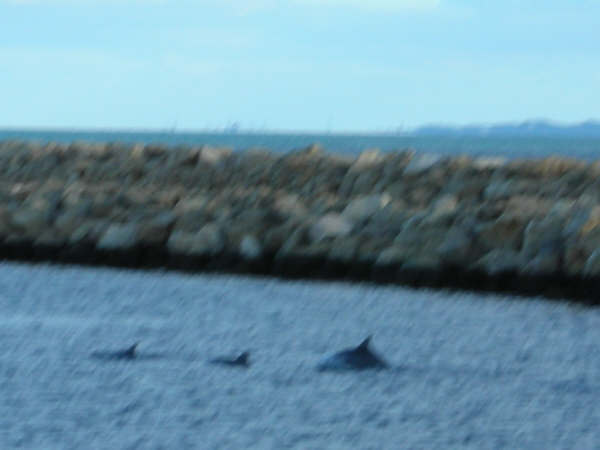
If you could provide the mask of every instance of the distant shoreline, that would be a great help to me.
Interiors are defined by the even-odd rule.
[[[404,128],[405,127],[366,130],[324,129],[292,129],[262,128],[245,128],[241,126],[227,126],[202,128],[156,127],[70,127],[0,126],[0,132],[59,133],[123,133],[146,134],[208,134],[231,135],[292,135],[309,136],[324,135],[374,137],[382,136],[415,137],[431,136],[442,137],[496,137],[500,138],[521,137],[591,138],[600,138],[600,120],[589,120],[578,122],[566,123],[540,119],[532,120],[483,124],[454,125],[441,123],[436,123]]]

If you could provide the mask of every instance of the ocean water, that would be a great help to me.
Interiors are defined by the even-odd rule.
[[[600,310],[529,299],[440,291],[416,290],[360,284],[286,281],[218,275],[202,275],[1,263],[0,268],[0,389],[0,448],[113,449],[288,449],[393,449],[466,448],[477,449],[594,449],[600,446]],[[360,342],[368,334],[373,334],[373,347],[395,367],[390,371],[351,373],[319,373],[314,368],[322,357]],[[247,370],[208,365],[210,357],[234,354],[249,348],[253,365]],[[92,358],[92,352],[124,348],[139,340],[139,361],[106,361]]]
[[[390,151],[409,148],[422,152],[436,153],[446,155],[467,154],[477,156],[503,155],[509,158],[525,157],[532,158],[539,158],[551,155],[560,155],[595,161],[600,155],[600,138],[534,137],[491,137],[447,136],[441,137],[392,135],[309,134],[213,133],[158,132],[86,131],[0,130],[0,140],[9,139],[29,139],[43,142],[52,141],[62,142],[85,141],[98,142],[117,141],[131,143],[161,143],[171,145],[199,145],[226,146],[240,151],[250,148],[265,148],[270,150],[284,152],[305,147],[315,143],[322,145],[326,150],[351,154],[357,154],[366,149],[377,148],[383,151]]]
[[[559,448],[593,449],[600,447],[600,311],[537,299],[356,284],[296,281],[217,275],[169,273],[0,263],[0,418],[0,449],[145,449],[326,448],[387,449],[470,448],[474,449]],[[66,132],[29,131],[0,131],[0,139],[29,139],[68,142],[79,140],[224,145],[240,150],[257,146],[285,152],[317,142],[329,150],[354,154],[374,146],[385,151],[407,148],[443,154],[502,155],[509,157],[540,157],[556,154],[591,160],[600,152],[600,140],[527,138],[451,138],[380,136]],[[393,371],[353,373],[319,373],[314,368],[325,355],[359,343],[367,334],[374,334],[373,345],[394,367]],[[249,348],[253,364],[249,370],[226,369],[206,363],[212,357],[234,355]],[[92,358],[92,352],[124,349],[139,339],[139,361],[105,361]]]

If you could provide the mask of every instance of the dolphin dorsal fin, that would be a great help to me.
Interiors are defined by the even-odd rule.
[[[366,337],[357,348],[357,350],[367,351],[369,346],[370,341],[372,337],[372,335],[370,335]]]
[[[234,362],[235,364],[244,365],[248,365],[249,352],[247,351],[245,352],[244,352],[237,357]]]
[[[139,342],[137,342],[132,345],[132,346],[127,349],[126,353],[131,356],[135,356],[135,354],[137,347],[139,344]]]

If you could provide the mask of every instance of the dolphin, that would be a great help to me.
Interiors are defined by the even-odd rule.
[[[248,368],[250,365],[249,357],[250,353],[249,351],[242,352],[237,358],[224,358],[222,357],[213,359],[209,361],[212,364],[224,365],[233,367],[237,367]]]
[[[134,344],[126,349],[122,350],[106,352],[96,352],[92,353],[92,357],[99,359],[110,360],[131,360],[136,359],[137,355],[136,350],[140,342],[135,342]]]
[[[317,366],[317,371],[357,371],[369,369],[374,369],[378,370],[390,368],[388,363],[370,349],[369,346],[372,336],[369,335],[356,347],[343,350],[321,361]]]

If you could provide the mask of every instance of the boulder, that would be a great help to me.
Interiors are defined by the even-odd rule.
[[[69,244],[76,245],[84,243],[96,243],[105,232],[109,226],[109,223],[105,220],[85,220],[72,231],[69,236],[68,239]]]
[[[492,200],[507,199],[514,196],[534,193],[536,188],[533,183],[525,180],[505,179],[492,179],[482,193],[485,200]]]
[[[246,260],[254,260],[259,259],[262,255],[263,251],[262,247],[260,243],[256,237],[248,234],[243,237],[240,243],[239,248],[239,253],[242,258]]]
[[[520,250],[522,243],[524,230],[527,223],[522,217],[513,214],[503,213],[497,220],[479,225],[476,229],[477,236],[480,243],[487,249],[501,249]]]
[[[379,165],[384,162],[385,156],[377,149],[369,149],[362,152],[352,165],[349,170],[352,172],[362,172],[368,169]]]
[[[441,227],[426,225],[422,217],[417,215],[406,221],[403,229],[394,240],[392,245],[394,254],[396,259],[405,261],[411,267],[438,267],[441,263],[440,256],[438,250],[445,238],[447,230],[444,226]],[[392,250],[384,257],[392,257]]]
[[[374,213],[366,224],[362,227],[361,232],[368,235],[389,235],[393,240],[402,230],[406,221],[410,218],[410,213],[406,211],[400,202],[394,202],[392,203],[388,203],[384,208],[380,209]]]
[[[231,156],[234,150],[227,148],[217,148],[205,146],[201,149],[199,157],[199,162],[201,162],[213,166],[217,165]]]
[[[592,252],[583,245],[577,241],[566,245],[564,252],[564,260],[563,269],[568,275],[577,276],[582,276],[583,274],[584,268]]]
[[[194,233],[177,230],[172,232],[167,242],[167,247],[170,252],[176,254],[180,254],[194,256],[216,256],[224,250],[225,246],[225,241],[223,232],[219,226],[214,223],[210,223],[201,228],[199,231]]]
[[[536,218],[542,218],[548,215],[554,203],[551,200],[542,198],[532,195],[515,195],[517,196],[510,197],[507,202],[505,207],[505,211],[513,215],[521,217],[524,220],[530,220]]]
[[[516,272],[523,267],[524,259],[520,253],[510,248],[496,248],[487,253],[473,264],[470,268],[483,270],[485,272],[490,275],[496,275],[508,272]]]
[[[329,213],[318,219],[309,229],[309,237],[311,242],[318,242],[324,239],[330,238],[343,237],[349,235],[353,227],[353,223],[343,216],[335,213]]]
[[[396,266],[400,267],[406,260],[408,256],[406,250],[403,246],[399,245],[393,245],[388,247],[381,251],[377,258],[375,262],[375,266]]]
[[[342,212],[342,216],[353,223],[361,223],[367,220],[386,206],[390,202],[391,198],[390,194],[385,193],[383,194],[378,194],[358,197],[351,200]]]
[[[330,261],[342,263],[350,263],[355,260],[360,244],[360,239],[355,236],[344,236],[334,239],[332,242],[327,256]]]
[[[50,223],[47,211],[38,209],[20,208],[12,213],[11,220],[12,229],[13,228],[29,236],[37,236],[50,227]]]
[[[148,245],[157,245],[164,244],[168,238],[172,228],[176,220],[176,217],[174,213],[170,211],[163,211],[147,219],[140,221],[138,228],[138,239],[141,244]]]
[[[100,250],[110,251],[119,250],[128,250],[134,248],[138,243],[139,224],[135,223],[128,223],[124,224],[111,224],[100,238],[95,247]]]
[[[306,207],[303,202],[297,194],[293,194],[283,193],[285,194],[278,195],[275,200],[273,206],[275,210],[283,216],[288,217],[294,217],[298,218],[305,217],[308,211]]]
[[[477,169],[483,170],[488,169],[497,169],[502,167],[506,165],[508,161],[506,157],[475,157],[472,162],[473,166]]]
[[[59,248],[65,245],[67,241],[67,237],[64,233],[59,230],[53,229],[48,229],[41,233],[34,241],[34,246],[39,246],[51,248]]]
[[[559,253],[562,249],[562,243],[563,221],[560,217],[554,216],[549,216],[542,220],[531,220],[525,228],[522,251],[525,257],[530,258],[539,254],[542,250],[545,252]]]
[[[297,227],[288,229],[286,239],[281,245],[275,255],[276,259],[284,259],[291,255],[293,255],[298,248],[307,246],[311,243],[309,236],[309,228],[303,224]],[[266,243],[269,244],[269,239],[273,239],[268,232],[266,239]]]
[[[600,248],[593,251],[587,260],[583,269],[582,274],[587,277],[596,277],[600,276]]]
[[[421,174],[432,168],[443,160],[442,155],[425,153],[423,154],[418,154],[412,157],[412,158],[405,168],[403,174],[403,175],[408,176],[413,176]]]
[[[86,208],[73,207],[63,212],[57,216],[54,222],[54,227],[64,234],[69,235],[83,223],[88,217]]]
[[[546,251],[543,251],[537,254],[534,258],[530,260],[521,268],[520,272],[525,274],[534,275],[550,275],[555,273],[561,269],[561,265],[562,257],[560,253],[550,250]]]
[[[454,226],[445,235],[444,239],[438,248],[437,252],[441,260],[445,263],[467,267],[476,257],[481,255],[481,251],[477,243],[476,238],[472,230],[458,226]]]
[[[429,209],[423,223],[427,224],[431,224],[435,226],[441,226],[450,227],[450,226],[454,220],[458,210],[458,200],[456,196],[449,194],[439,195],[436,200],[434,200],[432,205]]]

